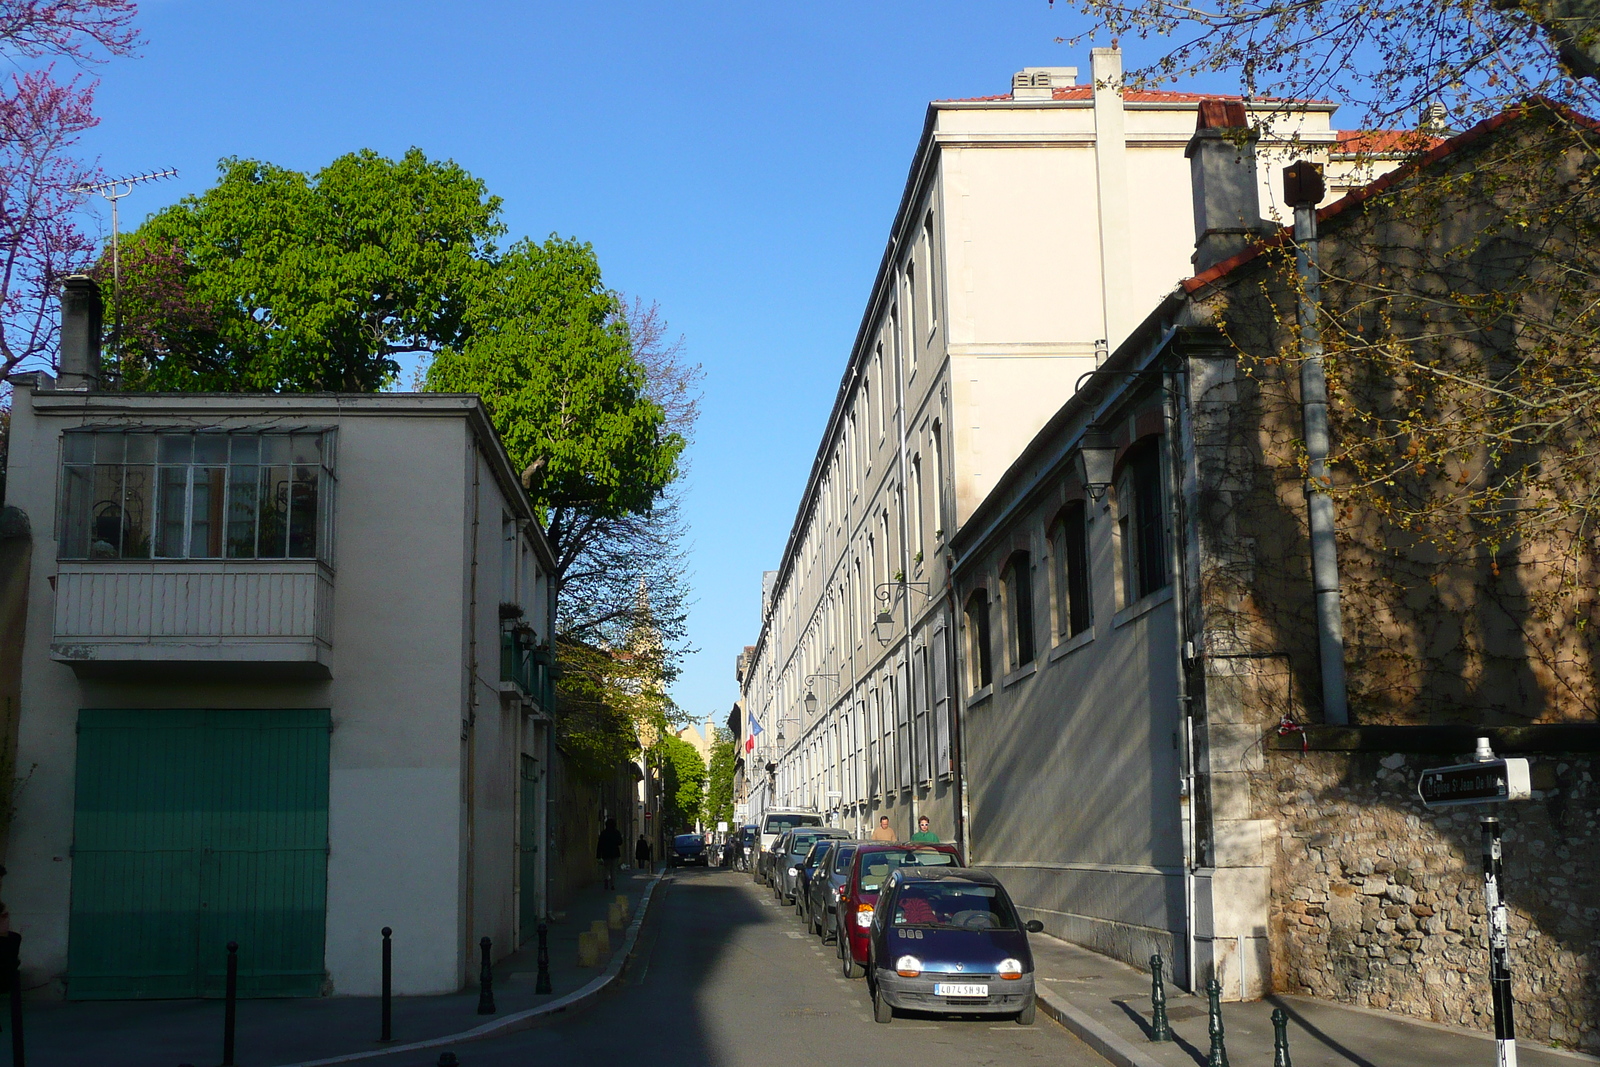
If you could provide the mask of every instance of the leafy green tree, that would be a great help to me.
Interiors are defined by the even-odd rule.
[[[727,729],[718,727],[715,733],[715,740],[711,752],[706,804],[708,823],[713,824],[719,821],[732,823],[734,811],[734,775],[736,754],[733,736]]]
[[[690,830],[703,817],[707,771],[706,764],[694,746],[668,732],[658,742],[662,754],[665,772],[664,791],[666,826],[673,832]]]
[[[483,183],[452,162],[431,160],[415,147],[395,161],[366,150],[341,156],[313,176],[251,159],[224,159],[216,186],[153,215],[127,239],[126,286],[109,309],[111,364],[126,388],[210,391],[374,391],[393,381],[399,370],[395,356],[462,344],[471,295],[485,292],[483,281],[494,263],[500,199],[489,195]],[[482,328],[487,319],[480,307],[473,318]]]
[[[599,266],[590,244],[553,237],[543,243],[519,242],[476,280],[468,299],[463,343],[441,350],[426,373],[428,390],[476,393],[482,397],[534,501],[545,510],[546,531],[557,556],[558,587],[598,526],[629,514],[647,514],[677,473],[684,438],[667,428],[665,410],[650,394],[645,369],[634,357],[630,331],[617,295],[603,286]]]

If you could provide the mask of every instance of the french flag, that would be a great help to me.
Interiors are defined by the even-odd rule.
[[[755,746],[755,739],[762,731],[762,729],[752,713],[749,717],[749,733],[746,741],[745,748],[746,752],[752,752]]]

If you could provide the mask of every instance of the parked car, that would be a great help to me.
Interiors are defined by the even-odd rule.
[[[795,885],[795,901],[796,915],[802,919],[806,918],[809,901],[809,889],[811,878],[819,866],[827,863],[827,857],[837,842],[833,839],[819,838],[814,840],[809,850],[797,867],[797,873],[794,877]]]
[[[693,864],[707,866],[709,862],[706,846],[701,833],[686,833],[674,836],[669,855],[669,865],[676,866]]]
[[[1023,924],[1002,884],[986,871],[901,865],[889,877],[881,891],[868,932],[869,945],[868,982],[877,1023],[891,1023],[895,1009],[1013,1015],[1019,1024],[1032,1025],[1036,1011],[1034,969],[1027,934],[1044,929],[1036,919]]]
[[[854,841],[840,841],[834,843],[825,860],[809,878],[806,915],[811,930],[826,943],[837,935],[837,904],[850,875],[851,862],[858,846]]]
[[[960,860],[954,845],[860,843],[851,862],[851,869],[836,910],[836,935],[842,971],[846,978],[861,977],[868,961],[868,930],[880,890],[892,872],[903,866],[930,867],[960,867]]]
[[[785,839],[787,843],[782,851],[774,853],[773,861],[774,883],[779,902],[785,905],[792,905],[796,903],[799,868],[817,838],[847,839],[851,836],[847,831],[829,828],[805,827],[789,831]]]
[[[787,850],[789,831],[785,830],[775,838],[770,848],[763,848],[757,855],[756,879],[768,885],[777,896],[777,887],[774,873],[775,867],[775,858],[781,850]]]

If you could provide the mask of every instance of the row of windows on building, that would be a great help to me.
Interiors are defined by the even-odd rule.
[[[969,593],[965,606],[968,687],[975,692],[994,682],[996,616],[1001,616],[1006,671],[1015,672],[1032,663],[1039,651],[1037,592],[1043,592],[1053,641],[1066,641],[1094,627],[1094,608],[1090,544],[1090,500],[1069,501],[1046,527],[1045,589],[1036,589],[1037,573],[1031,553],[1022,549],[1011,554],[1000,569],[997,592],[983,586]],[[1119,608],[1128,606],[1168,586],[1171,580],[1166,523],[1167,518],[1160,440],[1152,436],[1135,443],[1123,458],[1113,500]]]
[[[63,434],[61,503],[58,519],[58,556],[62,559],[327,559],[330,540],[327,533],[333,476],[332,433],[224,433],[85,431]]]

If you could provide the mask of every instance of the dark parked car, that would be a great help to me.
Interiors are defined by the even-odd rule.
[[[775,852],[773,859],[773,882],[776,894],[781,904],[790,905],[796,904],[799,867],[818,838],[849,839],[848,831],[836,829],[812,827],[803,827],[789,831],[782,840],[788,843],[779,851]]]
[[[868,930],[879,892],[891,873],[902,866],[935,867],[961,866],[954,845],[936,844],[912,844],[862,843],[857,849],[836,912],[838,950],[844,975],[848,978],[860,977],[868,960]]]
[[[697,833],[678,834],[673,838],[668,863],[673,866],[695,864],[705,866],[709,864],[708,856],[705,844],[701,835]]]
[[[1000,882],[988,873],[976,870],[903,866],[892,873],[881,892],[869,930],[868,982],[877,1023],[890,1023],[895,1009],[1013,1015],[1020,1024],[1031,1025],[1036,1017],[1034,971],[1027,933],[1044,929],[1039,921],[1022,922]]]
[[[814,840],[810,849],[797,867],[797,873],[794,878],[795,886],[795,905],[797,917],[806,918],[809,901],[809,888],[811,879],[818,866],[826,863],[828,855],[836,843],[833,839],[820,838]]]
[[[837,904],[849,877],[851,864],[857,845],[854,841],[835,842],[817,870],[813,871],[808,882],[807,908],[805,913],[811,930],[826,942],[837,935]]]

